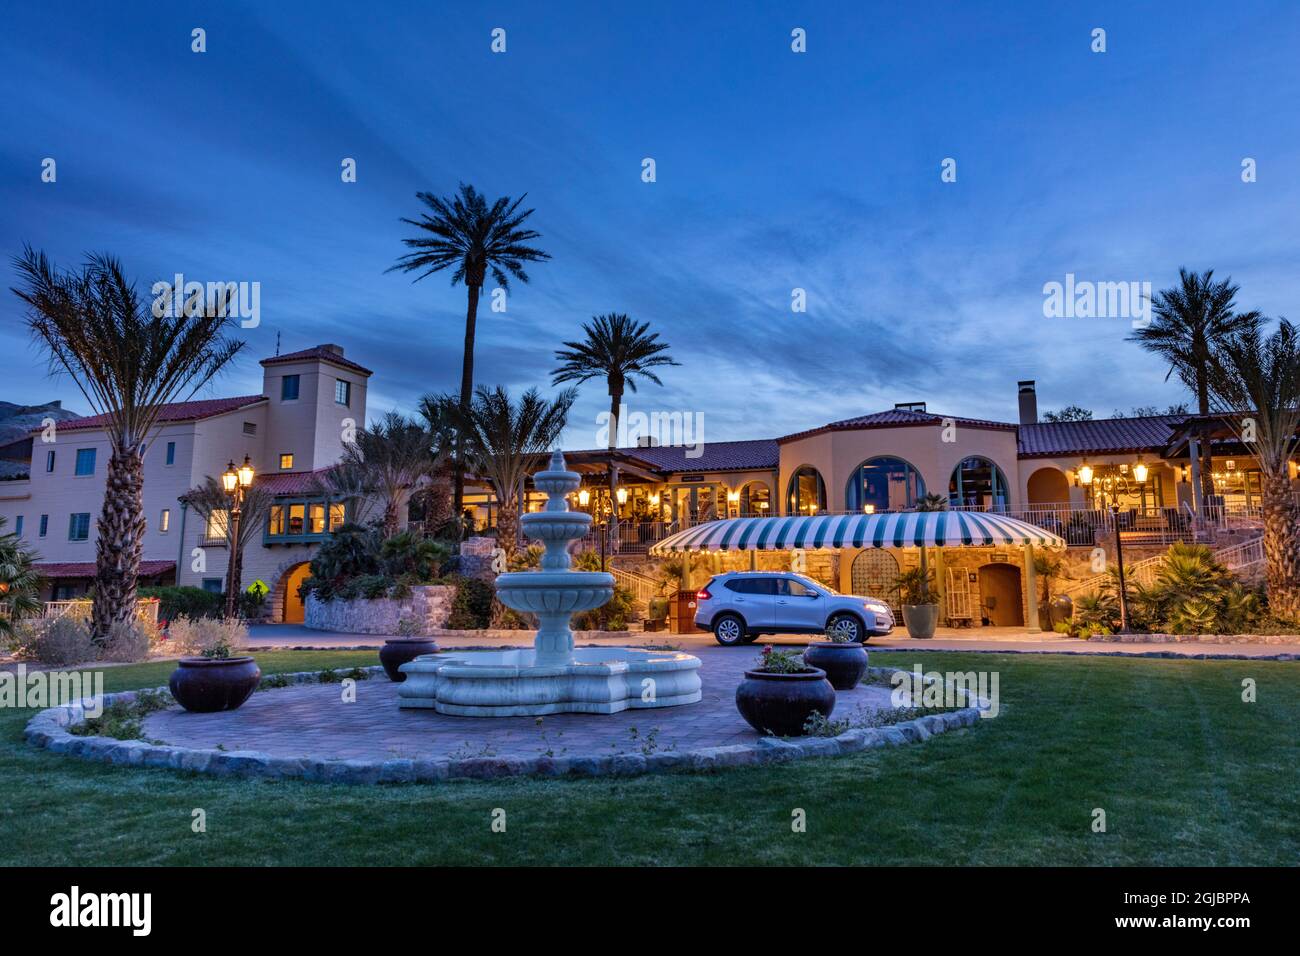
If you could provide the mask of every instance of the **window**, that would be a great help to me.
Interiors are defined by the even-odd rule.
[[[69,540],[74,541],[81,541],[88,540],[89,535],[90,517],[90,513],[74,513],[70,515],[69,536]]]
[[[202,589],[207,592],[219,594],[224,592],[223,580],[220,578],[204,578],[202,581]]]
[[[170,509],[163,509],[160,516],[159,529],[160,533],[167,533],[169,529],[170,513]]]
[[[926,493],[925,484],[918,471],[908,462],[900,458],[887,456],[869,459],[854,469],[846,487],[846,508],[855,512],[876,512],[899,511],[913,508]]]
[[[346,521],[346,505],[341,502],[307,501],[273,504],[269,510],[266,531],[266,538],[286,536],[322,536],[333,531]]]
[[[329,530],[332,532],[345,523],[345,505],[342,503],[331,503],[329,507]]]
[[[93,448],[77,449],[76,456],[74,474],[77,476],[84,476],[93,475],[95,469],[96,455],[96,449]]]
[[[344,406],[350,406],[351,388],[351,383],[344,380],[336,380],[335,393],[335,403]]]
[[[324,534],[326,530],[325,523],[325,508],[324,504],[314,503],[309,506],[310,529],[309,533],[314,534]]]
[[[953,471],[949,486],[949,502],[952,507],[962,507],[985,510],[1000,510],[1006,507],[1008,499],[1008,484],[1001,470],[989,459],[979,456],[972,456],[962,460]]]
[[[285,530],[284,523],[285,518],[283,505],[272,505],[270,509],[268,523],[268,535],[276,536],[283,535]]]
[[[289,506],[289,512],[288,533],[291,535],[300,535],[304,533],[305,504],[293,504]]]
[[[282,378],[281,397],[282,401],[293,401],[299,399],[299,393],[300,375],[287,375]]]
[[[727,581],[724,587],[737,593],[755,595],[772,595],[777,593],[777,580],[769,577],[756,577],[754,578],[738,578]]]
[[[48,530],[48,514],[41,514],[39,521],[39,529],[38,531],[39,537],[46,537]]]
[[[173,440],[166,443],[165,463],[168,467],[174,465],[175,457],[176,444]]]
[[[818,592],[798,581],[783,578],[777,581],[777,593],[782,595],[802,598],[816,596]]]
[[[23,532],[24,520],[24,516],[19,515],[15,517],[14,532],[20,538]]]
[[[55,464],[55,450],[48,450],[47,455],[45,471],[51,474],[54,470]]]
[[[290,470],[293,468],[294,460],[293,454],[289,453],[281,453],[279,460],[281,470]]]
[[[243,422],[243,435],[255,435],[257,428],[256,423],[248,422]]]
[[[228,511],[224,509],[215,509],[209,513],[206,523],[205,536],[208,540],[224,540],[227,534]]]

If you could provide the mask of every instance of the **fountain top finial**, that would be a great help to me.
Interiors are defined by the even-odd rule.
[[[563,471],[567,470],[567,465],[561,449],[556,448],[551,457],[548,471]]]

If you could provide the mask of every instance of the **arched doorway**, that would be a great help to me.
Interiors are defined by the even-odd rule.
[[[303,563],[294,567],[285,573],[282,578],[284,589],[282,622],[287,623],[302,623],[305,618],[305,608],[304,603],[298,592],[299,588],[310,572],[310,567],[308,563]]]
[[[1020,569],[1014,565],[1003,563],[990,563],[979,568],[980,597],[984,615],[992,626],[1024,626]]]
[[[772,514],[770,501],[771,493],[767,484],[761,481],[749,481],[741,488],[739,494],[739,516],[744,517],[766,517]]]
[[[820,472],[812,466],[801,466],[792,474],[787,491],[787,515],[810,515],[825,512],[827,503],[825,484]]]
[[[1069,502],[1069,483],[1065,474],[1058,468],[1049,466],[1038,469],[1031,474],[1027,483],[1027,497],[1029,505],[1057,505]]]
[[[901,614],[899,588],[895,585],[900,570],[897,560],[889,551],[873,548],[862,551],[853,558],[850,571],[852,593],[859,596],[879,598],[889,604],[896,614]]]
[[[982,456],[970,456],[958,463],[950,478],[949,493],[950,507],[996,511],[1004,510],[1009,499],[1009,486],[1001,469],[991,460]]]

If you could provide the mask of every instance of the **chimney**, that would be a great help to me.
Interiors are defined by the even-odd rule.
[[[896,403],[894,407],[897,410],[909,411],[925,413],[927,409],[925,402],[905,402],[901,403]]]
[[[1019,423],[1023,425],[1038,423],[1038,418],[1036,390],[1034,380],[1023,380],[1018,382]]]
[[[340,357],[344,356],[344,351],[343,347],[336,344],[329,343],[318,346],[321,351],[332,353]]]

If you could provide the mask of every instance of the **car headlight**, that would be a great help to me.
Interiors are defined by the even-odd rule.
[[[888,616],[889,612],[887,607],[878,603],[869,603],[869,602],[864,605],[866,609],[872,611],[874,614],[882,616]]]

